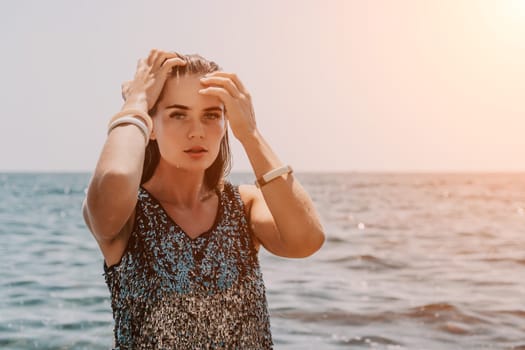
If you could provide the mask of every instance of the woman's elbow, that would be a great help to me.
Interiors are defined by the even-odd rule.
[[[310,232],[307,244],[303,244],[302,249],[296,252],[294,258],[306,258],[311,256],[321,249],[325,241],[325,233],[321,230],[318,231]]]
[[[320,250],[322,246],[323,246],[326,239],[324,231],[320,230],[316,232],[315,232],[312,246],[312,250],[310,254],[311,255]]]

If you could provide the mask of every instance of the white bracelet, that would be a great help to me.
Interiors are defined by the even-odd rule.
[[[108,134],[116,127],[122,124],[132,124],[138,127],[143,133],[145,138],[146,144],[149,142],[149,132],[147,127],[145,123],[141,121],[141,120],[134,117],[122,117],[117,119],[110,124],[108,128]]]
[[[124,116],[132,116],[136,118],[139,118],[147,127],[150,132],[153,128],[153,123],[151,117],[145,112],[139,109],[124,109],[114,115],[110,120],[108,124],[108,127],[116,120]]]
[[[281,176],[288,173],[292,173],[293,169],[288,165],[286,165],[272,170],[268,172],[259,178],[255,181],[255,185],[259,188],[260,188],[268,183]]]

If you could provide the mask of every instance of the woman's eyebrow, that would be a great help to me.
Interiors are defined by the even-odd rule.
[[[222,108],[215,106],[213,107],[209,107],[204,109],[204,111],[218,111],[222,112]]]
[[[187,106],[178,104],[173,104],[171,105],[166,107],[166,109],[175,108],[186,110],[187,110],[191,109]]]
[[[168,106],[167,105],[166,109],[175,108],[186,110],[190,110],[191,108],[187,106],[178,104],[173,104]],[[205,108],[204,111],[221,111],[222,113],[222,108],[217,106],[213,106],[211,107]]]

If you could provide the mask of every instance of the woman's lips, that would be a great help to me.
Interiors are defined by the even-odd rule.
[[[206,154],[208,152],[204,147],[198,146],[196,146],[189,149],[183,151],[193,158],[199,158]]]
[[[206,155],[207,152],[187,152],[188,155],[193,158],[196,159],[200,158]]]
[[[203,150],[192,150],[190,151],[184,151],[187,153],[204,153],[208,151]]]
[[[207,152],[207,149],[201,146],[196,146],[189,149],[184,150],[184,152],[196,153],[203,152]]]

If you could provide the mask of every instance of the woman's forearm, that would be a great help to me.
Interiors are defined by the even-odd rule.
[[[102,238],[111,239],[122,228],[134,205],[142,173],[145,149],[144,135],[140,129],[134,125],[128,124],[119,126],[111,131],[104,145],[88,188],[86,203],[92,228]],[[127,103],[122,109],[141,108],[140,104]],[[142,106],[141,110],[146,109]]]
[[[280,234],[282,242],[293,249],[316,250],[324,243],[324,235],[318,215],[311,199],[299,182],[291,173],[278,178],[265,185],[261,189],[266,203],[271,212]],[[242,143],[253,168],[256,177],[258,178],[271,170],[283,165],[261,134],[256,130],[251,136],[243,139]]]

